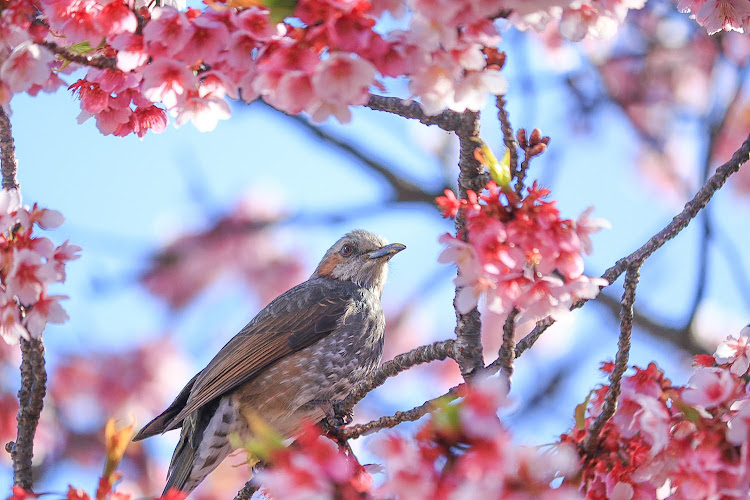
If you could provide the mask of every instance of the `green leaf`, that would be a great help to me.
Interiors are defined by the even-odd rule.
[[[577,405],[574,412],[575,423],[577,429],[581,430],[585,429],[585,415],[587,407],[595,391],[592,390],[581,404]]]

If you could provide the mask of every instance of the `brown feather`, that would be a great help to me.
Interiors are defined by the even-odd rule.
[[[333,276],[334,270],[338,264],[344,261],[344,257],[337,253],[325,257],[319,264],[315,270],[314,275],[332,278]]]

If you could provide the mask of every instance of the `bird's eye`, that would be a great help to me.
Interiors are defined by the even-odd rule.
[[[349,257],[354,252],[354,248],[353,246],[349,244],[344,244],[340,251],[340,254],[345,257]]]

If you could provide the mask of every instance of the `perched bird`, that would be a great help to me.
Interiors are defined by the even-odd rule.
[[[190,493],[232,450],[228,435],[235,433],[244,438],[249,437],[249,420],[259,416],[285,437],[293,437],[303,418],[318,422],[326,416],[326,405],[345,398],[355,383],[364,378],[379,365],[382,355],[385,321],[380,299],[387,276],[387,262],[406,246],[399,243],[388,244],[383,238],[363,230],[355,230],[342,237],[328,250],[310,278],[279,296],[270,303],[221,349],[205,368],[193,377],[167,409],[144,427],[133,439],[138,440],[181,427],[181,435],[170,464],[165,492],[171,487]]]

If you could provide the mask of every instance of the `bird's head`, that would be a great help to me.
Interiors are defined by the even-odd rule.
[[[314,272],[313,277],[326,277],[346,281],[350,281],[370,290],[380,297],[387,277],[387,264],[392,256],[406,248],[404,244],[396,243],[389,244],[386,240],[379,236],[363,230],[354,230],[341,238],[328,250]]]

